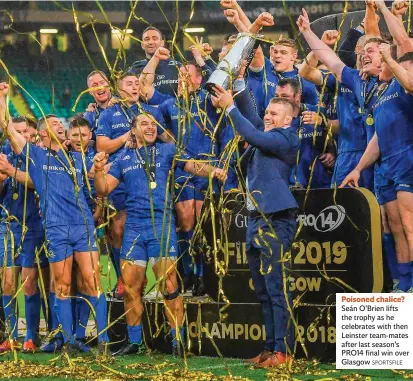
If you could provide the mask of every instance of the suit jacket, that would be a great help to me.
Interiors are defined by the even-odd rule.
[[[264,123],[261,119],[261,126],[254,126],[249,120],[245,118],[237,108],[233,108],[229,113],[231,119],[235,128],[240,134],[249,144],[248,148],[241,159],[241,166],[246,171],[248,180],[248,186],[249,190],[261,211],[266,214],[278,212],[288,209],[297,208],[297,204],[289,188],[289,179],[292,169],[295,164],[296,157],[300,144],[298,136],[293,128],[279,128],[268,131],[264,131]]]
[[[343,42],[338,50],[338,55],[344,64],[349,67],[354,68],[356,67],[356,63],[357,57],[356,58],[355,48],[357,44],[358,39],[364,34],[359,31],[351,28],[348,32]]]

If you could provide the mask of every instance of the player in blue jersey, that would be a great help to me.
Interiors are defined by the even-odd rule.
[[[317,105],[319,100],[316,89],[313,83],[307,81],[299,76],[298,70],[295,66],[298,54],[298,49],[296,44],[292,39],[285,38],[276,42],[270,49],[270,53],[271,61],[262,55],[261,61],[259,65],[255,64],[250,69],[250,76],[261,82],[264,90],[260,93],[263,98],[256,99],[258,103],[263,105],[260,109],[265,109],[269,102],[275,95],[275,90],[278,83],[282,78],[295,78],[300,81],[302,92],[301,102],[306,104]]]
[[[39,122],[39,128],[48,132],[50,139],[50,147],[43,149],[27,143],[23,137],[17,133],[12,124],[7,125],[7,132],[14,152],[24,160],[28,160],[30,164],[28,170],[30,177],[39,196],[43,227],[46,231],[47,251],[53,282],[55,287],[56,295],[54,308],[62,328],[62,339],[65,344],[65,349],[70,352],[81,348],[77,345],[72,332],[72,308],[69,300],[73,259],[77,262],[83,278],[83,289],[87,299],[95,310],[99,337],[99,350],[103,351],[106,347],[108,340],[106,329],[107,309],[106,300],[101,288],[99,272],[99,261],[97,249],[93,234],[94,230],[93,218],[81,189],[83,183],[82,174],[89,172],[93,175],[93,167],[91,162],[86,162],[86,170],[81,154],[74,152],[64,152],[61,148],[60,140],[65,135],[65,131],[59,119],[53,115],[49,115]],[[8,92],[8,86],[3,82],[0,86],[3,96]]]
[[[162,93],[172,95],[176,94],[178,83],[178,69],[181,64],[179,61],[170,58],[162,62],[157,68],[154,83],[155,88]],[[141,46],[145,53],[146,59],[135,62],[129,70],[139,75],[153,56],[158,48],[165,46],[165,40],[163,35],[160,30],[155,27],[151,26],[143,30]]]
[[[107,160],[107,156],[100,152],[95,159],[96,176],[95,183],[98,194],[105,195],[112,192],[122,181],[125,187],[127,217],[121,255],[121,269],[126,288],[124,299],[129,340],[129,342],[114,355],[141,354],[145,353],[145,346],[143,341],[141,320],[143,311],[141,299],[141,290],[148,261],[152,265],[160,290],[163,294],[166,307],[166,314],[172,331],[174,355],[179,351],[178,342],[184,339],[182,323],[183,307],[178,285],[175,266],[178,250],[173,206],[174,200],[170,190],[174,190],[172,170],[176,165],[192,173],[205,176],[215,177],[224,181],[226,177],[225,171],[206,164],[198,164],[179,154],[178,148],[173,144],[156,143],[157,131],[156,121],[152,115],[142,113],[134,119],[132,130],[136,138],[137,148],[126,148],[112,164],[108,174],[104,174],[103,167]]]
[[[165,127],[163,123],[163,119],[159,111],[153,107],[143,103],[139,103],[139,80],[135,73],[127,72],[120,77],[118,84],[119,93],[124,102],[116,104],[103,111],[99,117],[97,134],[97,150],[100,152],[105,152],[109,154],[109,162],[113,162],[121,152],[130,137],[130,131],[131,123],[134,117],[142,112],[149,111],[155,115],[156,119],[159,123],[159,136],[163,139],[167,139],[169,135],[165,132]],[[111,238],[112,252],[115,270],[118,278],[117,292],[114,294],[121,297],[123,293],[122,281],[120,277],[120,250],[126,217],[125,208],[125,196],[122,184],[111,194],[110,200],[117,213],[113,218],[111,224]]]
[[[180,68],[180,80],[178,84],[178,92],[179,98],[171,98],[163,102],[165,96],[159,93],[153,86],[154,73],[159,62],[168,59],[169,51],[164,48],[159,48],[143,71],[140,77],[140,86],[145,97],[150,104],[159,104],[159,109],[169,129],[175,138],[176,144],[179,148],[184,150],[192,158],[213,163],[218,161],[219,150],[218,141],[218,136],[225,127],[226,121],[221,114],[217,113],[211,102],[211,96],[207,91],[201,88],[202,80],[202,74],[199,66],[193,63],[188,63]],[[177,223],[179,228],[180,248],[184,277],[184,288],[189,290],[194,280],[193,295],[204,295],[202,260],[201,254],[195,256],[196,267],[192,266],[192,261],[189,251],[196,220],[200,215],[204,200],[204,193],[208,186],[208,179],[197,176],[190,176],[179,168],[175,172],[175,178],[177,199],[175,206],[177,214]]]
[[[380,76],[386,83],[381,90],[381,94],[378,101],[374,106],[373,115],[375,122],[376,131],[357,167],[347,177],[343,182],[343,185],[349,184],[357,186],[360,173],[380,158],[381,162],[381,173],[385,180],[385,184],[379,188],[379,194],[385,201],[384,205],[388,214],[389,224],[395,239],[397,251],[399,278],[398,291],[403,292],[413,292],[413,234],[412,230],[413,212],[411,205],[413,198],[413,126],[411,122],[413,117],[413,97],[411,93],[413,88],[410,84],[413,79],[413,53],[407,53],[399,59],[400,65],[395,61],[396,55],[392,56],[389,47],[383,47],[383,58],[385,62]],[[392,78],[394,73],[397,78]]]
[[[332,127],[332,132],[338,135],[338,153],[334,169],[333,179],[331,185],[333,187],[339,186],[344,179],[355,167],[363,154],[367,144],[367,140],[366,131],[362,115],[359,111],[359,106],[358,99],[350,88],[338,82],[334,74],[312,67],[308,64],[314,55],[312,51],[300,68],[300,72],[304,78],[312,82],[320,88],[320,90],[324,88],[325,93],[332,103],[336,102],[336,112],[339,123],[329,122],[328,128]],[[359,182],[360,186],[373,190],[373,169],[363,171],[363,175]],[[322,41],[329,46],[334,46],[338,37],[338,31],[328,31],[323,34]],[[317,65],[317,58],[313,64]],[[335,102],[336,93],[337,97]]]
[[[68,135],[70,143],[70,147],[72,151],[81,153],[85,160],[93,161],[96,152],[89,144],[92,134],[89,122],[84,118],[77,116],[70,122]],[[77,298],[71,301],[75,303],[74,330],[75,336],[77,341],[84,343],[86,336],[86,328],[90,312],[90,307],[86,300],[87,299],[83,292],[83,284],[80,272],[77,270],[76,282]],[[93,214],[93,218],[96,224],[97,220],[101,217],[102,207],[101,200],[97,199],[96,191],[93,178],[84,178],[83,190],[88,206]]]
[[[94,89],[89,92],[95,100],[95,103],[90,104],[87,111],[83,115],[88,122],[91,127],[92,135],[91,141],[95,144],[96,140],[96,133],[98,126],[98,120],[100,115],[108,106],[111,96],[108,79],[105,74],[101,71],[95,70],[90,73],[87,78],[87,85],[89,89]]]
[[[328,136],[325,130],[325,123],[321,113],[318,113],[318,106],[310,105],[301,103],[301,89],[299,81],[293,78],[284,78],[279,81],[276,90],[276,97],[287,99],[295,105],[294,116],[291,126],[298,134],[300,141],[300,149],[297,154],[296,163],[291,175],[290,182],[293,185],[308,188],[325,188],[330,187],[331,179],[331,174],[335,159],[334,147],[328,139]],[[314,140],[314,134],[316,134],[316,138]]]
[[[351,89],[357,98],[359,105],[359,111],[362,115],[366,128],[367,140],[371,139],[375,127],[375,119],[373,113],[374,109],[379,102],[387,85],[381,82],[379,78],[373,77],[363,81],[360,77],[358,71],[349,68],[345,66],[329,47],[326,46],[311,30],[308,16],[304,10],[297,23],[304,37],[318,59],[322,60],[331,71],[336,75],[338,80]],[[408,253],[406,238],[402,232],[400,221],[399,209],[394,201],[383,192],[378,201],[384,205],[387,213],[389,224],[395,240],[396,246],[396,252],[399,264],[405,264],[409,254]],[[377,75],[377,71],[381,72],[382,62],[379,47],[383,41],[376,39],[368,39],[364,47],[362,60],[363,71],[366,75],[371,76]],[[385,15],[385,18],[389,28],[396,40],[398,47],[402,50],[409,49],[410,43],[408,39],[401,37],[406,34],[401,26],[398,33],[394,33],[394,27],[400,25],[398,20],[393,20]],[[375,176],[375,181],[380,180],[379,184],[375,184],[379,189],[390,185],[386,178],[382,179],[381,167],[379,172],[379,177]],[[410,276],[407,272],[404,277],[403,288],[409,287]],[[350,183],[346,177],[342,185]],[[400,267],[408,269],[408,265],[405,265]],[[377,142],[375,137],[372,148]],[[387,200],[380,201],[380,198],[387,198]],[[370,150],[367,147],[366,152]],[[360,167],[360,163],[356,168]],[[402,273],[400,277],[402,281]]]
[[[77,116],[70,122],[68,136],[70,144],[70,147],[72,151],[81,153],[86,159],[92,161],[96,153],[95,149],[88,144],[92,138],[91,125],[87,119],[79,116]],[[96,204],[95,200],[96,196],[96,191],[94,188],[94,179],[88,179],[90,190],[86,180],[85,179],[83,189],[88,205],[94,216],[95,222],[100,216],[100,209],[96,209]]]
[[[7,326],[8,339],[0,345],[0,352],[16,349],[18,329],[16,310],[17,304],[14,295],[18,289],[18,281],[21,274],[25,304],[26,318],[26,334],[23,347],[24,352],[35,352],[37,348],[37,331],[39,326],[41,301],[40,292],[37,284],[39,277],[39,269],[49,265],[42,249],[44,238],[44,232],[41,226],[41,221],[31,180],[26,171],[26,162],[12,152],[7,156],[0,153],[0,201],[1,205],[0,216],[0,261],[2,276],[3,308],[5,315]],[[31,140],[27,119],[23,117],[17,117],[12,120],[13,127],[27,142]]]

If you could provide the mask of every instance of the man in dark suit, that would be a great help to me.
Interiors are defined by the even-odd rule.
[[[293,327],[291,319],[292,300],[286,288],[288,261],[286,254],[290,249],[296,230],[295,211],[297,204],[289,188],[289,177],[294,166],[297,152],[300,145],[299,139],[291,125],[294,113],[294,106],[289,100],[281,98],[272,99],[266,110],[264,121],[256,117],[252,122],[245,118],[235,105],[231,93],[216,85],[214,89],[216,95],[213,99],[214,104],[221,109],[225,109],[235,128],[249,145],[240,162],[246,169],[247,207],[250,211],[247,233],[247,257],[255,290],[262,307],[267,339],[263,351],[256,357],[249,361],[261,367],[272,367],[277,366],[289,360],[288,352],[292,349],[293,337]]]

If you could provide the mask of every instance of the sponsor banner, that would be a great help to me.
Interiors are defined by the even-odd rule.
[[[318,304],[334,304],[335,292],[380,292],[383,284],[379,207],[373,195],[368,190],[348,188],[344,189],[320,189],[308,191],[300,190],[293,191],[300,208],[297,215],[297,234],[291,253],[291,270],[288,274],[287,286],[303,303]],[[215,239],[223,244],[217,255],[218,260],[228,264],[228,273],[223,279],[223,290],[227,298],[233,303],[257,302],[249,273],[245,245],[246,228],[248,223],[247,210],[240,201],[242,197],[235,195],[223,204],[221,213],[216,213]],[[214,244],[211,219],[203,226],[209,247],[206,254],[205,279],[208,295],[217,301],[219,292],[218,278],[215,272],[213,249]]]

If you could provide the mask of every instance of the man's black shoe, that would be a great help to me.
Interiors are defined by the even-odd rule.
[[[111,356],[112,354],[111,350],[110,349],[110,344],[104,341],[100,341],[98,344],[98,354],[100,355]]]
[[[139,344],[135,343],[129,343],[121,348],[120,350],[114,353],[113,352],[113,356],[122,356],[131,354],[144,355],[146,352],[146,347],[144,343],[143,342]]]
[[[202,296],[206,294],[205,289],[204,283],[203,281],[203,277],[198,277],[198,275],[195,279],[194,286],[192,291],[192,295],[195,296]]]
[[[62,354],[66,354],[65,353],[70,357],[78,354],[79,352],[79,350],[77,346],[73,343],[68,342],[64,344],[62,350]]]

